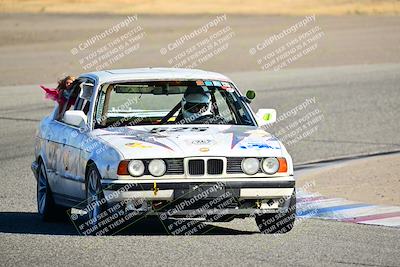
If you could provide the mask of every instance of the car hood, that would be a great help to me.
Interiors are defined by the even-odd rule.
[[[206,156],[241,157],[279,157],[283,155],[284,148],[276,138],[261,128],[246,126],[216,125],[175,125],[171,126],[143,126],[121,127],[101,129],[97,129],[92,132],[96,137],[101,139],[120,152],[125,159],[129,159],[138,158],[142,159],[149,158],[176,158]]]

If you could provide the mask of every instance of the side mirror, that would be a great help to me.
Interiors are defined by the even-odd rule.
[[[63,118],[63,122],[65,122],[67,124],[81,128],[83,128],[86,126],[87,122],[87,117],[83,111],[79,110],[69,110],[65,112]]]
[[[256,121],[257,119],[258,126],[262,126],[276,122],[277,116],[276,110],[274,109],[259,109],[256,114]]]
[[[248,90],[246,93],[246,97],[248,100],[252,100],[254,99],[256,95],[255,91],[251,90]]]

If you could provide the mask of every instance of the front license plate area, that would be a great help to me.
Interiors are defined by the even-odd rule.
[[[208,199],[212,199],[224,196],[226,192],[226,190],[225,186],[221,185],[214,184],[208,185],[188,185],[187,187],[179,189],[175,189],[174,192],[174,198],[177,199],[189,199],[194,198],[197,200],[201,199],[205,200]]]

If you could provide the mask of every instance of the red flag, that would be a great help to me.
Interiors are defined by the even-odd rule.
[[[45,91],[45,97],[46,99],[50,99],[54,101],[57,101],[59,96],[59,91],[57,89],[49,88],[48,88],[42,85],[39,86]]]

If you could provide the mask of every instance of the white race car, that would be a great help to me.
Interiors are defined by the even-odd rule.
[[[190,69],[145,68],[102,71],[84,74],[76,79],[64,105],[55,107],[52,113],[41,121],[35,143],[35,159],[31,166],[37,180],[37,210],[44,220],[52,220],[72,207],[86,211],[91,226],[98,230],[105,216],[111,216],[110,208],[117,206],[124,212],[135,212],[135,217],[155,215],[164,220],[175,218],[194,218],[212,221],[228,221],[234,218],[254,217],[260,230],[264,233],[283,233],[291,230],[295,221],[296,201],[292,159],[281,142],[262,127],[276,121],[276,112],[272,109],[262,109],[254,114],[249,105],[256,93],[248,91],[244,97],[230,79],[218,73]]]

